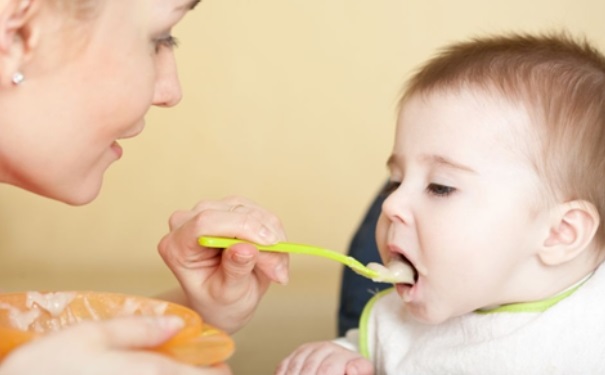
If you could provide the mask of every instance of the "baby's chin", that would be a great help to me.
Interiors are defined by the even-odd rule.
[[[444,307],[434,306],[420,306],[413,304],[407,304],[406,307],[407,312],[411,318],[420,323],[428,325],[438,325],[443,323],[449,320],[457,317],[466,313],[467,312],[455,312],[450,309]]]

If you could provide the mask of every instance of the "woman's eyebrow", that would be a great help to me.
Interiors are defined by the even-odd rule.
[[[192,10],[202,1],[200,0],[191,0],[186,4],[178,7],[177,10]]]

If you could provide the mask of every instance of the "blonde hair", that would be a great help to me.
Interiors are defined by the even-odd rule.
[[[44,0],[41,6],[43,10],[58,21],[47,34],[54,45],[56,49],[60,49],[64,55],[63,62],[73,58],[84,49],[90,39],[94,23],[96,19],[102,11],[103,7],[106,3],[106,0]]]
[[[601,218],[605,218],[605,189],[602,184],[605,179],[605,57],[584,39],[575,39],[565,32],[545,35],[514,34],[502,36],[478,38],[469,41],[451,45],[421,67],[410,80],[400,102],[400,106],[410,97],[419,94],[428,94],[437,90],[454,91],[468,89],[494,94],[498,97],[523,106],[531,117],[536,133],[541,135],[542,150],[532,150],[534,164],[552,194],[558,198],[566,201],[578,199],[588,201],[595,205]],[[601,224],[596,239],[601,243],[605,242],[605,227]]]
[[[100,3],[105,0],[45,0],[52,6],[56,9],[68,15],[73,16],[77,19],[88,19],[96,14],[96,12],[100,7]]]

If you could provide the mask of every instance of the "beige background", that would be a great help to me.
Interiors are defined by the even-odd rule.
[[[108,172],[102,195],[92,204],[78,209],[43,199],[7,186],[0,186],[0,288],[5,290],[36,289],[95,289],[152,294],[175,284],[156,253],[156,244],[167,228],[167,218],[173,210],[193,206],[198,200],[239,194],[247,196],[280,214],[292,241],[314,243],[343,252],[368,203],[386,176],[384,164],[391,148],[396,94],[408,73],[444,43],[488,32],[517,30],[538,31],[564,26],[575,33],[584,33],[605,51],[605,3],[601,0],[414,1],[392,0],[206,0],[174,31],[183,44],[177,51],[185,97],[180,106],[171,110],[151,110],[146,131],[138,139],[125,142],[125,157]],[[292,281],[288,287],[273,287],[252,324],[236,336],[238,351],[231,363],[237,375],[270,374],[277,361],[302,341],[331,338],[335,331],[335,313],[340,267],[327,261],[298,257],[292,259]]]

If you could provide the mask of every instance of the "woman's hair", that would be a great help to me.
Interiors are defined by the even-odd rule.
[[[87,19],[95,15],[101,4],[104,0],[44,0],[46,1],[57,10],[65,13],[78,19]]]
[[[86,47],[88,43],[96,19],[102,11],[103,7],[107,0],[39,0],[45,8],[44,10],[61,21],[57,22],[57,29],[51,29],[47,34],[51,38],[57,49],[64,49],[65,60],[71,59]]]
[[[544,192],[566,201],[579,199],[588,201],[595,205],[601,218],[605,218],[605,189],[602,184],[605,177],[605,56],[583,39],[574,39],[567,32],[541,35],[516,34],[501,36],[479,38],[449,46],[419,69],[411,78],[401,99],[400,106],[411,96],[439,91],[457,92],[468,89],[507,101],[525,110],[531,118],[531,131],[539,136],[542,149],[530,150],[537,171],[550,191]],[[605,242],[605,226],[601,225],[597,237],[599,241]]]

